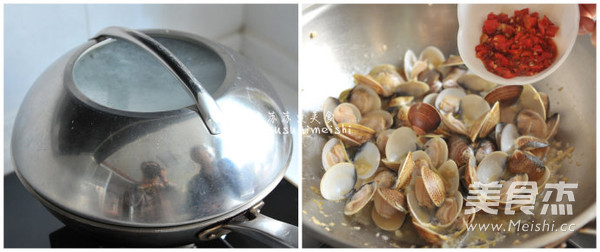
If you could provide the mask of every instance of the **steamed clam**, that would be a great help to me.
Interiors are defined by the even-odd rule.
[[[361,115],[359,109],[354,105],[350,103],[341,103],[338,99],[331,97],[326,99],[323,105],[323,111],[324,121],[326,125],[330,132],[335,132],[336,127],[340,123],[357,123],[361,120]]]
[[[321,194],[325,199],[330,200],[340,200],[346,198],[351,191],[354,187],[357,177],[356,170],[353,164],[349,163],[340,163],[331,167],[326,171],[321,180],[320,186],[320,190]]]
[[[377,147],[374,143],[370,142],[366,142],[365,144],[361,146],[355,155],[353,162],[355,166],[357,175],[361,179],[365,179],[371,177],[375,172],[379,166],[380,160],[380,155],[379,151]]]
[[[376,93],[370,88],[366,86],[362,85],[357,85],[351,92],[349,96],[349,102],[354,105],[358,108],[359,112],[363,115],[371,111],[381,108],[381,101]]]
[[[375,133],[374,129],[355,123],[339,123],[337,129],[339,133],[336,134],[346,145],[351,146],[359,146],[368,141],[372,138]]]
[[[395,130],[390,135],[386,144],[385,151],[385,158],[382,159],[382,161],[386,167],[397,170],[400,165],[404,160],[409,152],[415,151],[417,147],[417,139],[416,135],[413,130],[407,127],[402,127]]]
[[[335,138],[331,138],[325,145],[322,152],[322,161],[323,167],[326,171],[332,166],[339,163],[344,162],[348,162],[349,158],[345,148],[343,144],[339,139]]]
[[[326,200],[346,200],[343,213],[351,219],[358,213],[369,214],[374,224],[383,231],[395,231],[410,223],[421,238],[433,245],[442,246],[445,242],[461,238],[475,218],[474,214],[466,215],[463,208],[469,185],[476,183],[499,183],[502,196],[498,199],[483,198],[487,201],[498,201],[498,208],[508,207],[507,191],[519,182],[536,182],[539,192],[553,173],[545,164],[548,151],[559,127],[560,114],[550,114],[549,97],[530,85],[516,86],[498,86],[479,77],[465,68],[460,57],[451,55],[447,59],[438,48],[430,46],[419,53],[407,50],[401,67],[388,64],[377,65],[366,75],[354,74],[356,86],[341,93],[338,99],[330,97],[323,104],[323,116],[333,137],[326,143],[322,153],[322,161],[325,172],[321,181],[321,193]]]
[[[360,124],[372,129],[376,132],[380,132],[388,129],[392,126],[393,122],[393,118],[391,114],[384,110],[374,110],[363,115],[359,123]]]
[[[422,162],[421,169],[421,176],[416,176],[412,183],[407,189],[407,197],[408,205],[412,218],[412,222],[419,235],[427,241],[436,245],[441,245],[441,242],[449,237],[453,237],[459,235],[465,231],[463,223],[464,212],[462,210],[464,201],[462,194],[458,191],[459,185],[459,173],[457,167],[453,160],[447,160],[439,169],[428,167],[426,162]]]
[[[412,128],[417,135],[421,135],[425,134],[434,130],[440,125],[441,119],[439,115],[434,107],[426,103],[419,102],[412,105],[409,110],[408,115],[408,119],[410,123]]]
[[[371,200],[376,192],[377,186],[376,182],[371,182],[363,185],[357,190],[353,192],[351,197],[349,197],[344,209],[344,215],[352,215],[357,213],[365,207]]]
[[[383,64],[375,67],[370,71],[369,75],[382,85],[385,89],[389,90],[393,90],[399,85],[406,81],[400,74],[396,68],[396,67],[390,64]]]

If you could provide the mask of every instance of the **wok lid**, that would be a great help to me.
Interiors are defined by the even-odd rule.
[[[277,134],[277,129],[289,128],[280,103],[267,81],[245,58],[223,46],[200,37],[176,31],[155,30],[142,33],[119,28],[107,28],[96,37],[57,60],[36,82],[24,100],[16,120],[12,144],[13,160],[21,180],[43,198],[65,211],[106,223],[138,227],[156,227],[180,225],[218,219],[233,212],[241,212],[258,202],[274,188],[283,176],[291,155],[291,134]],[[158,52],[143,48],[158,40]]]

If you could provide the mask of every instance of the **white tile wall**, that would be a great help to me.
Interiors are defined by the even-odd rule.
[[[218,40],[226,36],[240,31],[243,24],[243,5],[190,5],[186,4],[160,5],[151,4],[145,5],[116,4],[114,5],[86,5],[86,7],[91,35],[108,26],[117,25],[138,29],[159,28],[165,28],[195,33],[208,38]]]
[[[20,104],[26,92],[43,70],[64,53],[85,41],[104,27],[116,25],[137,29],[164,28],[191,32],[217,41],[237,50],[252,60],[265,74],[275,87],[292,119],[296,119],[297,103],[297,33],[298,21],[296,5],[189,5],[176,4],[144,5],[121,4],[107,5],[26,5],[6,4],[4,8],[4,92],[4,128],[4,174],[13,170],[10,158],[10,142],[13,122]],[[292,160],[287,176],[297,183],[299,176],[296,160]],[[297,156],[299,147],[294,146],[294,156]]]
[[[275,6],[265,5],[249,5],[244,9],[245,13],[245,32],[255,34],[259,37],[265,38],[281,47],[289,56],[297,60],[298,42],[298,29],[290,29],[290,22],[298,19],[297,5],[279,5]]]

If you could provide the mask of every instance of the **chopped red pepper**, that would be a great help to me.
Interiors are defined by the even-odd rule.
[[[488,20],[484,21],[484,30],[486,34],[493,34],[496,30],[499,24],[500,23],[496,20],[495,19],[491,20]]]
[[[538,12],[529,13],[529,8],[519,10],[515,10],[513,18],[504,13],[497,14],[489,13],[482,28],[482,35],[480,38],[480,44],[475,48],[476,52],[476,56],[482,60],[487,70],[504,78],[512,78],[518,76],[530,76],[540,72],[549,67],[556,58],[557,50],[552,38],[554,37],[559,28],[552,23],[545,15],[541,19]]]

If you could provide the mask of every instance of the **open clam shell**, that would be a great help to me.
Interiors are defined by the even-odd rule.
[[[443,84],[440,79],[441,78],[441,74],[436,70],[432,69],[427,69],[419,76],[418,80],[421,81],[425,83],[429,86],[429,93],[438,93],[442,88]]]
[[[390,135],[395,131],[392,129],[388,129],[380,132],[377,132],[376,139],[376,144],[381,154],[385,154],[385,148]]]
[[[338,128],[339,134],[336,134],[348,147],[356,146],[356,144],[361,145],[366,142],[370,140],[375,133],[373,129],[367,127],[356,123],[339,123]],[[344,136],[353,140],[354,141],[343,141],[347,139],[339,137]]]
[[[336,133],[335,136],[341,140],[345,146],[350,147],[354,147],[359,146],[362,144],[354,139],[340,133]]]
[[[410,122],[408,118],[408,114],[410,109],[410,106],[402,106],[398,108],[396,116],[396,122],[395,126],[398,127],[409,127],[411,126]]]
[[[354,78],[355,82],[359,85],[363,85],[368,87],[372,90],[378,95],[382,95],[382,96],[386,97],[392,94],[391,90],[390,90],[385,87],[374,78],[371,75],[354,74]]]
[[[428,94],[424,97],[423,98],[422,102],[430,105],[435,106],[435,102],[439,94],[437,93],[432,93]]]
[[[414,184],[411,184],[411,190],[408,190],[406,196],[407,204],[412,218],[419,223],[424,224],[430,224],[432,221],[432,216],[436,208],[434,205],[425,188],[425,184],[422,177],[415,177]]]
[[[419,60],[428,62],[430,70],[431,69],[436,69],[440,65],[446,61],[445,55],[442,53],[440,49],[434,46],[429,46],[424,49],[421,52],[419,56]]]
[[[416,80],[420,73],[428,69],[429,69],[428,58],[424,59],[417,59],[415,53],[410,49],[406,51],[404,56],[404,60],[403,64],[405,76],[408,81],[412,80]],[[436,52],[430,51],[425,53],[427,57],[432,56],[432,60],[437,61],[436,57],[440,55],[434,55]]]
[[[547,141],[543,139],[538,138],[531,136],[521,136],[515,140],[515,148],[524,151],[526,151],[530,152],[538,158],[543,159],[545,155],[548,150],[549,146]]]
[[[464,65],[464,63],[461,57],[457,55],[449,55],[449,56],[443,63],[438,66],[438,69],[443,68],[457,66]]]
[[[434,167],[440,167],[448,158],[448,146],[444,140],[440,137],[433,137],[426,142],[424,146],[424,150],[429,156],[431,160]]]
[[[404,82],[405,80],[398,72],[395,66],[390,64],[383,64],[375,67],[370,71],[369,75],[372,77],[386,89],[389,90],[394,90],[394,88]]]
[[[467,162],[470,155],[473,155],[473,151],[469,145],[466,138],[457,135],[453,135],[448,139],[449,158],[455,161],[458,167],[463,166]]]
[[[392,161],[386,158],[383,158],[381,161],[384,166],[395,171],[397,171],[400,167],[402,164],[402,160]]]
[[[514,104],[519,98],[521,94],[523,89],[523,85],[503,85],[505,86],[500,86],[494,89],[487,94],[484,99],[485,99],[491,107],[495,102],[499,102],[501,106],[508,106]]]
[[[457,95],[448,94],[443,97],[441,93],[438,96],[439,103],[438,108],[443,123],[452,131],[458,134],[465,135],[469,137],[473,142],[478,137],[484,125],[486,125],[487,134],[493,127],[487,124],[493,124],[498,116],[498,111],[494,111],[490,114],[491,109],[487,102],[480,96],[472,94],[466,95],[461,98],[460,97],[459,114],[458,118],[454,117],[454,112],[448,112],[455,108],[451,105],[446,105],[451,108],[445,108],[446,101],[451,100],[449,97],[457,98]],[[489,118],[493,119],[488,122]]]
[[[349,98],[349,102],[356,106],[361,114],[361,116],[371,111],[381,109],[382,103],[381,105],[381,100],[376,92],[371,89],[371,88],[364,85],[358,84],[351,92]]]
[[[388,188],[378,188],[375,196],[374,197],[374,206],[378,214],[385,218],[389,218],[397,211],[407,213],[408,211],[405,195],[400,191]]]
[[[533,110],[529,109],[524,109],[518,113],[516,118],[515,123],[521,135],[531,135],[542,139],[547,137],[547,126],[545,118],[540,114]]]
[[[511,156],[508,159],[507,165],[508,171],[514,174],[526,173],[531,181],[535,181],[543,177],[546,168],[543,162],[538,158],[534,155],[528,152],[519,150],[515,150]]]
[[[412,158],[415,163],[415,169],[413,170],[413,174],[418,174],[416,175],[420,176],[420,167],[423,166],[427,166],[425,167],[436,169],[433,165],[432,161],[428,154],[424,151],[423,150],[420,150],[412,152]]]
[[[460,101],[466,94],[463,89],[459,88],[447,88],[440,92],[437,96],[434,103],[435,107],[443,114],[452,113],[457,114],[460,108]]]
[[[480,162],[486,157],[493,152],[496,151],[495,145],[489,140],[485,139],[481,141],[480,141],[476,151],[475,152],[475,156],[477,160],[477,162]]]
[[[458,67],[448,67],[450,68],[446,68],[442,69],[443,78],[442,83],[442,87],[445,89],[456,88],[460,88],[462,89],[458,83],[458,79],[464,74],[467,72],[463,69]]]
[[[496,102],[484,118],[482,122],[482,125],[480,130],[479,135],[480,138],[484,138],[492,132],[496,127],[496,126],[500,121],[500,107],[499,102]]]
[[[337,106],[340,105],[340,101],[337,99],[333,97],[327,97],[323,104],[323,120],[325,124],[329,131],[329,132],[333,132],[337,125],[335,122],[334,117],[334,111]]]
[[[477,177],[477,163],[476,159],[474,155],[470,155],[467,160],[466,164],[465,165],[465,179],[466,185],[464,186],[468,189],[472,184],[480,180]]]
[[[350,103],[342,103],[340,104],[334,108],[333,112],[333,116],[334,122],[338,124],[343,123],[358,123],[361,119],[361,115],[360,111],[354,104]]]
[[[365,207],[371,200],[375,194],[377,187],[377,182],[371,182],[363,185],[357,190],[353,192],[351,197],[349,197],[345,205],[344,210],[344,214],[350,216],[348,215],[353,215],[357,213]]]
[[[446,198],[442,205],[437,209],[434,216],[433,225],[440,228],[444,228],[448,227],[454,223],[459,217],[462,213],[463,201],[463,197],[461,193],[457,191],[455,193]]]
[[[512,153],[513,149],[514,151],[514,146],[515,140],[519,137],[519,133],[517,127],[513,124],[510,123],[505,125],[502,129],[502,131],[499,137],[499,140],[497,143],[499,147],[500,151],[507,153]]]
[[[381,188],[391,188],[394,184],[396,180],[395,172],[389,169],[385,168],[382,167],[379,171],[376,171],[376,175],[373,177],[373,181],[377,182],[377,186]]]
[[[478,121],[482,119],[491,109],[489,104],[480,96],[472,94],[469,94],[461,98],[461,103],[460,107],[461,113],[461,118],[465,126],[469,129]],[[479,131],[476,132],[479,133]]]
[[[385,151],[387,160],[393,162],[402,162],[404,158],[408,152],[415,151],[417,147],[417,137],[413,130],[407,127],[400,127],[393,132],[390,136],[387,142]]]
[[[383,230],[388,231],[394,231],[402,227],[406,217],[406,214],[403,213],[399,211],[397,211],[389,218],[385,218],[378,214],[375,208],[373,206],[371,214],[371,217],[376,226]]]
[[[404,55],[403,62],[403,68],[406,80],[410,80],[413,67],[417,60],[417,58],[415,54],[412,50],[408,49],[405,53]]]
[[[538,93],[533,86],[528,84],[529,85],[523,85],[523,89],[519,98],[518,102],[519,106],[528,109],[532,110],[539,114],[545,121],[546,117],[546,111],[544,103],[541,97]]]
[[[482,78],[475,74],[468,72],[468,73],[461,75],[457,80],[458,84],[464,88],[478,93],[483,92],[487,92],[495,88],[496,84],[488,81]]]
[[[440,111],[440,117],[443,124],[446,127],[452,132],[461,135],[466,136],[470,136],[469,132],[466,126],[459,120],[455,118],[453,113],[443,114]]]
[[[394,184],[393,189],[399,190],[404,188],[409,184],[412,177],[415,164],[412,158],[412,152],[409,152],[406,156],[406,157],[403,164],[398,170],[397,178]]]
[[[350,103],[340,103],[337,99],[332,97],[328,97],[323,105],[323,119],[329,131],[333,134],[337,133],[339,128],[339,124],[342,123],[357,124],[361,119],[361,114],[357,107]],[[345,141],[346,144],[352,145],[351,141]]]
[[[440,228],[439,226],[429,225],[417,222],[413,219],[412,223],[415,229],[420,236],[425,240],[430,243],[434,245],[440,246],[445,241],[452,239],[456,239],[460,235],[464,233],[467,229],[467,224],[474,219],[474,214],[469,216],[461,215],[455,219],[453,223],[444,228]]]
[[[547,117],[549,115],[550,107],[550,103],[549,98],[547,94],[543,92],[538,92],[539,95],[542,102],[543,103],[546,114]]]
[[[410,104],[414,99],[414,97],[412,96],[399,96],[390,100],[389,104],[388,102],[388,107],[396,107],[409,106]]]
[[[320,186],[320,191],[322,196],[327,200],[334,201],[343,199],[347,197],[349,193],[353,189],[357,179],[356,170],[353,164],[349,163],[339,163],[329,168],[325,173],[321,179]]]
[[[505,170],[508,156],[505,152],[499,151],[495,151],[490,154],[485,158],[481,161],[477,167],[476,172],[477,179],[482,183],[487,184],[495,181],[499,181],[503,174]]]
[[[322,153],[322,161],[323,167],[326,171],[332,166],[338,163],[345,162],[349,162],[349,158],[346,150],[344,145],[339,139],[335,138],[331,138],[324,146]]]
[[[448,240],[448,237],[439,233],[427,226],[419,223],[413,219],[412,223],[419,236],[429,243],[432,244],[440,246],[444,241]]]
[[[548,141],[552,140],[557,133],[560,120],[560,116],[558,113],[554,113],[547,121],[547,135],[545,139]]]
[[[460,183],[460,177],[457,165],[453,160],[446,160],[440,167],[439,165],[438,171],[443,180],[446,193],[447,196],[452,196],[458,191]]]
[[[353,161],[356,171],[358,178],[365,179],[371,177],[375,172],[379,166],[380,160],[380,155],[379,151],[377,147],[374,143],[370,142],[366,142],[366,143],[362,145],[356,153]]]
[[[388,129],[392,126],[393,122],[393,118],[391,114],[384,110],[378,109],[369,112],[363,115],[361,121],[358,123],[372,129],[376,132],[379,132]]]
[[[354,88],[349,88],[351,89],[347,89],[341,92],[338,97],[339,102],[344,103],[344,102],[348,102],[348,98],[349,98],[351,93],[353,89]]]
[[[421,97],[427,93],[430,89],[430,87],[427,83],[420,81],[416,79],[412,79],[396,87],[395,92],[406,96]]]
[[[462,194],[458,191],[446,198],[441,206],[432,208],[428,207],[420,202],[418,194],[418,191],[409,191],[407,197],[407,202],[412,219],[414,223],[417,223],[431,231],[436,231],[439,233],[451,230],[447,230],[459,219],[461,219],[463,203],[464,202]]]
[[[435,205],[437,207],[441,206],[445,198],[446,194],[446,189],[444,181],[437,171],[429,167],[421,166],[420,169],[421,175],[427,192],[429,196]]]
[[[506,204],[509,203],[508,200],[508,192],[511,188],[511,184],[515,182],[527,182],[529,179],[527,174],[525,173],[520,173],[522,174],[517,174],[512,177],[503,183],[502,182],[502,187],[500,190],[500,198],[499,202],[502,204]],[[516,189],[518,188],[513,188],[512,195],[518,195],[522,190]],[[514,204],[514,201],[509,202]]]
[[[541,192],[544,188],[544,187],[549,180],[551,176],[552,172],[548,167],[545,167],[543,175],[537,180],[536,181],[538,188],[538,192]]]

